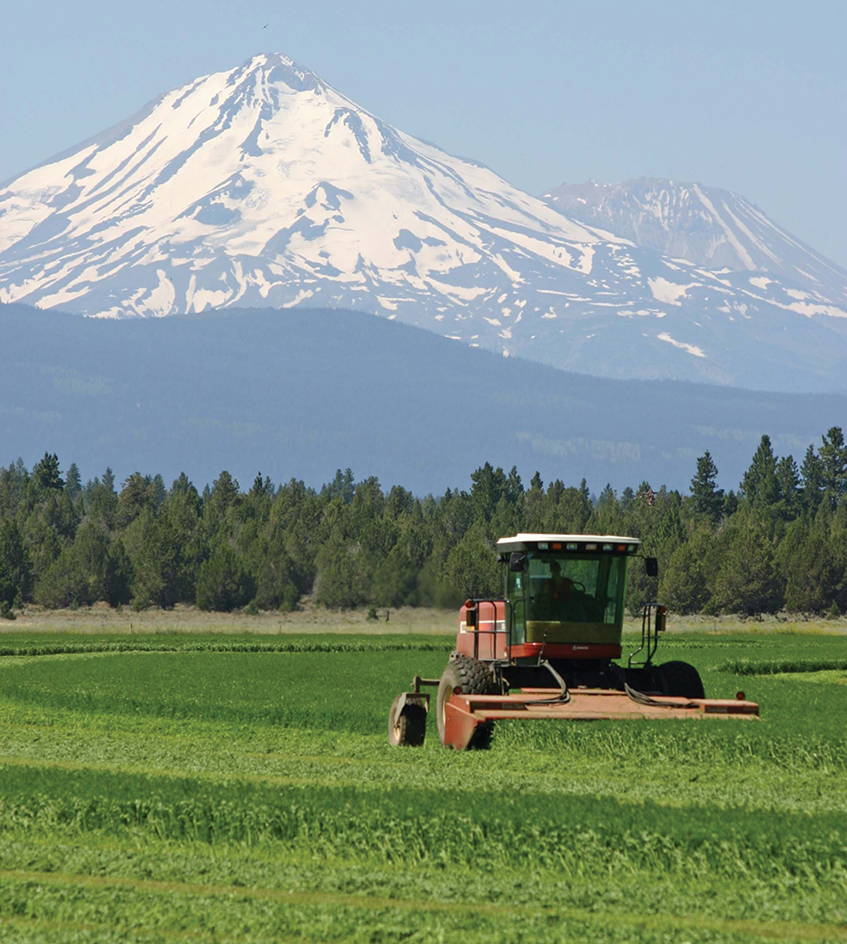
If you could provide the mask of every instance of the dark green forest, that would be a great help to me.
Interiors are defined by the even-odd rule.
[[[643,482],[618,494],[609,486],[593,496],[587,484],[544,483],[536,472],[527,486],[513,467],[510,473],[486,463],[471,474],[469,489],[420,498],[398,485],[385,492],[375,477],[357,481],[349,468],[318,490],[293,479],[280,486],[259,474],[246,492],[227,471],[200,491],[183,473],[168,487],[160,475],[131,474],[118,490],[112,470],[84,483],[75,463],[62,472],[57,455],[48,453],[29,471],[21,460],[0,469],[0,614],[8,618],[31,602],[48,608],[79,607],[102,601],[114,606],[170,608],[181,602],[207,610],[292,610],[308,595],[325,608],[455,606],[463,597],[499,594],[499,572],[493,551],[496,538],[520,531],[633,535],[642,539],[644,553],[660,559],[659,585],[638,566],[631,567],[628,603],[634,613],[649,599],[660,599],[675,613],[731,613],[749,616],[783,611],[833,616],[847,612],[847,448],[841,428],[833,427],[806,453],[800,466],[792,456],[777,457],[765,434],[737,488],[724,491],[710,453],[697,458],[688,494]]]

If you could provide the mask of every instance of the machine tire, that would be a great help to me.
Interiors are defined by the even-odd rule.
[[[388,729],[389,743],[393,746],[422,746],[425,740],[426,728],[426,711],[423,706],[407,703],[400,709],[400,702],[402,694],[393,701],[389,714]]]
[[[658,666],[658,672],[663,694],[668,696],[700,699],[705,697],[704,687],[700,675],[695,667],[682,661],[671,661]]]
[[[445,705],[457,687],[462,694],[498,694],[499,690],[488,664],[470,657],[453,652],[441,677],[436,698],[436,711],[438,731],[442,746],[445,742]],[[477,725],[467,749],[479,749],[484,750],[490,747],[493,730],[493,722]]]

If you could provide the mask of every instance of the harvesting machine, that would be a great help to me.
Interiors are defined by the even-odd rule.
[[[471,598],[461,606],[456,647],[440,679],[413,678],[412,689],[395,698],[389,714],[389,741],[394,745],[422,745],[431,696],[420,689],[437,685],[436,710],[438,733],[443,746],[458,749],[488,747],[494,722],[503,719],[607,720],[633,718],[756,718],[760,710],[740,692],[734,700],[706,699],[699,672],[688,663],[677,661],[655,664],[654,658],[666,621],[665,607],[655,603],[646,604],[642,617],[640,645],[621,663],[622,633],[628,564],[638,553],[641,542],[637,538],[603,535],[520,534],[498,540],[497,550],[503,578],[502,599]],[[644,558],[648,576],[658,576],[656,559]]]

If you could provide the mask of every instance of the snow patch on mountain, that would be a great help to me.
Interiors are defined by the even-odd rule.
[[[695,345],[679,341],[670,336],[667,332],[662,332],[657,335],[658,340],[668,343],[677,348],[683,350],[696,357],[705,358],[706,356],[702,349]]]

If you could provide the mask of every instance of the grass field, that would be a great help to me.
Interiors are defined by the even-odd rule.
[[[167,633],[161,625],[130,634],[114,626],[74,634],[66,625],[8,626],[0,639],[0,935],[3,942],[262,941],[662,942],[847,940],[847,637],[839,632],[781,632],[777,623],[750,632],[690,631],[666,637],[661,656],[697,664],[709,695],[729,698],[740,688],[763,706],[761,722],[502,723],[489,753],[454,753],[441,749],[433,725],[423,749],[391,749],[386,736],[388,705],[414,674],[439,676],[454,639],[432,633],[433,619],[391,635],[320,633],[317,623],[286,634]]]

